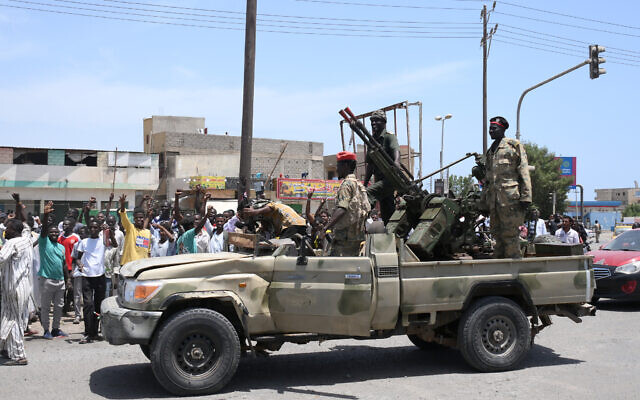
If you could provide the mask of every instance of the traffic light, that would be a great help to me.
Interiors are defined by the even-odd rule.
[[[600,68],[600,64],[607,62],[604,57],[599,57],[599,53],[605,52],[605,48],[603,46],[595,45],[589,45],[590,69],[590,78],[594,79],[598,78],[601,74],[605,74],[606,72],[605,68]]]

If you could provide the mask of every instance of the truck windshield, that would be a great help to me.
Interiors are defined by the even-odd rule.
[[[640,251],[640,230],[628,230],[603,247],[604,250],[609,250],[616,251],[614,250],[633,251]]]

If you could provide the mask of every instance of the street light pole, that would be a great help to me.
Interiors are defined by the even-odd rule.
[[[452,118],[452,114],[446,114],[444,117],[440,116],[436,116],[435,119],[437,121],[442,121],[441,126],[441,140],[440,161],[440,169],[443,169],[443,158],[444,136],[444,128],[445,120]],[[444,171],[440,171],[440,179],[444,182]],[[444,192],[447,193],[448,185],[448,181],[444,184]],[[447,175],[447,180],[448,180],[448,173]]]

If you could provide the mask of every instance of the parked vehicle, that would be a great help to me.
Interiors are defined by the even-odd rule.
[[[602,246],[597,250],[587,253],[594,257],[594,273],[596,281],[596,287],[594,295],[595,300],[602,298],[625,299],[640,299],[640,289],[638,285],[640,278],[640,228],[625,231],[608,243]]]
[[[333,339],[381,339],[396,335],[407,335],[415,345],[425,350],[441,344],[459,349],[467,363],[478,371],[502,371],[516,368],[526,356],[536,334],[550,323],[550,315],[566,316],[578,323],[581,316],[594,315],[595,308],[584,303],[592,299],[594,282],[590,257],[585,255],[515,259],[472,259],[441,261],[420,261],[403,241],[390,234],[367,234],[364,257],[308,257],[292,245],[282,245],[270,256],[255,256],[236,253],[194,254],[134,261],[122,267],[117,296],[107,298],[101,305],[102,333],[110,344],[138,344],[151,361],[152,370],[159,383],[172,394],[183,395],[212,393],[223,388],[235,374],[242,353],[260,350],[278,350],[284,342],[303,343]]]

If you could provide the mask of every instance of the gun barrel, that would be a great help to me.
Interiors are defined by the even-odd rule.
[[[463,157],[445,166],[413,182],[417,184],[428,178],[457,164],[471,157],[472,156],[479,156],[478,153],[473,152],[475,153],[468,153]]]

